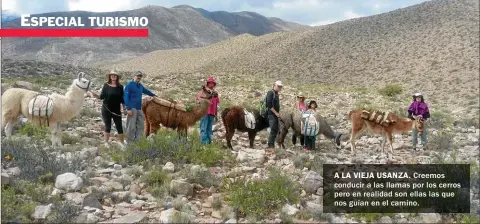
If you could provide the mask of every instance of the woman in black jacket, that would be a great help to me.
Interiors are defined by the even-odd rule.
[[[122,122],[122,115],[121,108],[125,108],[124,99],[124,90],[123,86],[119,82],[121,76],[114,71],[112,71],[106,75],[108,80],[104,85],[100,95],[91,92],[95,97],[103,100],[101,112],[104,125],[104,136],[105,146],[108,147],[109,145],[110,134],[112,123],[112,119],[115,124],[119,137],[120,143],[124,144],[124,136]]]

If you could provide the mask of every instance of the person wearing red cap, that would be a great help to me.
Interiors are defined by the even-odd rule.
[[[213,93],[211,99],[210,97],[211,102],[210,106],[206,115],[200,119],[200,132],[201,142],[205,144],[209,144],[212,142],[212,138],[213,132],[212,127],[215,120],[215,123],[218,119],[217,116],[217,112],[218,106],[220,102],[219,100],[218,93],[214,89],[216,85],[216,81],[215,81],[214,77],[209,77],[206,82],[206,86],[202,86],[202,90],[197,93],[196,98],[198,101],[200,98],[204,98],[208,94]]]

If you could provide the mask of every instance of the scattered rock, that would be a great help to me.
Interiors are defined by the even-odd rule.
[[[55,187],[56,188],[67,191],[67,192],[72,191],[79,191],[83,186],[83,180],[75,174],[73,173],[65,173],[60,175],[59,174],[56,178]]]
[[[164,171],[168,173],[173,173],[175,170],[175,165],[173,163],[169,162],[167,162],[162,169]]]
[[[287,204],[282,208],[282,212],[283,212],[291,216],[294,216],[297,212],[298,214],[299,209],[298,209],[291,205]]]
[[[140,223],[145,220],[147,216],[146,213],[142,212],[134,212],[116,219],[108,223]]]
[[[251,166],[259,167],[263,166],[263,164],[265,161],[265,150],[260,150],[254,149],[244,148],[240,150],[239,151],[237,157],[237,161],[246,163],[247,164]]]
[[[380,218],[378,222],[381,223],[392,223],[392,219],[388,216],[384,216]]]
[[[308,193],[316,193],[319,188],[323,186],[323,178],[317,173],[313,171],[309,171],[305,177],[303,183],[303,189]]]
[[[14,178],[7,173],[3,171],[3,170],[2,168],[1,177],[1,184],[4,185],[10,185],[8,184],[12,183],[13,179]]]
[[[47,218],[47,217],[51,212],[52,203],[48,205],[42,205],[36,206],[33,216],[34,219],[37,220],[43,220]]]
[[[189,183],[185,180],[172,180],[170,184],[170,189],[176,193],[182,195],[189,196],[193,196],[193,185]]]

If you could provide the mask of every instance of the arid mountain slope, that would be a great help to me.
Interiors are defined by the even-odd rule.
[[[263,35],[269,33],[281,31],[292,30],[307,27],[307,26],[295,23],[282,20],[278,18],[268,18],[264,16],[254,12],[237,12],[215,11],[211,12],[200,8],[194,8],[187,5],[175,6],[181,8],[190,8],[196,10],[202,14],[203,16],[223,25],[232,33],[236,35],[243,34],[247,33],[252,35],[257,36]]]
[[[189,6],[166,8],[158,6],[148,6],[135,10],[100,13],[80,11],[45,13],[38,16],[82,17],[84,21],[88,21],[87,16],[146,16],[149,20],[149,38],[111,38],[107,39],[81,38],[5,38],[2,43],[2,53],[4,57],[18,59],[35,60],[89,66],[135,57],[155,50],[199,47],[204,46],[224,40],[240,33],[223,25],[222,20],[227,20],[236,14],[227,13],[225,17],[219,17],[214,20],[203,15],[200,10],[204,13],[211,13],[202,9],[195,9]],[[242,31],[257,35],[296,28],[300,25],[276,19],[270,20],[256,13],[257,17],[241,23]],[[7,27],[20,27],[20,17],[3,25]],[[243,18],[238,16],[234,17]]]
[[[249,35],[242,35],[210,46],[194,49],[158,51],[111,66],[127,70],[141,70],[159,77],[170,74],[211,73],[224,78],[242,77],[246,80],[263,79],[282,79],[292,85],[296,83],[310,83],[370,88],[390,84],[401,84],[409,91],[421,91],[433,97],[438,97],[443,93],[449,93],[447,99],[456,100],[455,93],[478,94],[479,80],[479,6],[476,0],[457,1],[453,0],[436,0],[378,15],[345,21],[325,26],[290,32],[275,33],[256,37]]]

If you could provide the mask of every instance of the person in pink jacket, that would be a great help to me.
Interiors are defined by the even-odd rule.
[[[216,85],[216,81],[213,77],[209,77],[206,82],[206,85],[202,87],[202,91],[201,89],[196,96],[197,101],[205,95],[205,91],[212,92],[211,103],[206,115],[200,119],[200,132],[201,142],[205,144],[210,144],[212,141],[213,130],[212,129],[213,123],[218,120],[217,116],[217,112],[218,106],[220,102],[219,100],[218,93],[214,89]]]

